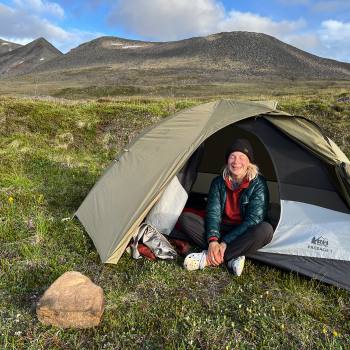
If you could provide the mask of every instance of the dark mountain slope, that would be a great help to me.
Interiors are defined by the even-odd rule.
[[[32,70],[37,66],[44,62],[63,55],[63,54],[47,41],[43,38],[40,38],[28,44],[17,48],[9,52],[0,55],[0,77],[5,77],[18,75],[26,73]]]
[[[35,72],[61,71],[91,67],[112,65],[116,68],[144,70],[152,69],[156,70],[166,69],[178,74],[196,72],[205,73],[208,77],[221,75],[225,80],[232,80],[244,78],[269,77],[311,79],[350,79],[350,64],[322,58],[305,52],[268,35],[248,32],[230,32],[172,42],[148,42],[129,40],[113,37],[102,37],[83,44],[72,50],[65,55],[55,58],[36,67]]]

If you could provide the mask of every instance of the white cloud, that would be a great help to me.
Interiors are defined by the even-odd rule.
[[[285,42],[298,48],[309,52],[312,51],[316,50],[322,46],[322,43],[319,36],[313,33],[306,33],[304,34],[292,34],[285,37],[284,40]]]
[[[148,0],[150,1],[139,0],[129,1],[125,0],[121,0],[115,8],[109,17],[109,23],[113,25],[123,26],[123,28],[141,36],[159,40],[173,40],[194,35],[211,33],[216,31],[217,23],[224,19],[225,13],[223,6],[215,0]]]
[[[25,10],[40,14],[41,13],[45,14],[49,14],[59,18],[63,18],[64,16],[64,9],[58,4],[54,2],[38,0],[14,0],[13,2],[15,7],[19,9]]]
[[[239,30],[260,32],[276,36],[281,38],[285,35],[303,27],[306,23],[302,20],[294,21],[274,21],[270,18],[247,12],[232,11],[226,12],[222,4],[216,0],[150,0],[146,1],[140,0],[120,0],[117,6],[109,17],[109,23],[113,25],[121,25],[127,30],[141,36],[158,40],[174,40],[197,35],[204,35],[222,31],[228,31]]]
[[[46,19],[29,13],[23,9],[13,8],[0,4],[0,38],[10,41],[25,44],[40,37],[44,37],[60,50],[64,52],[84,42],[103,35],[102,33],[87,32],[76,30],[67,31],[59,26],[52,23]]]
[[[342,22],[335,20],[329,19],[321,23],[321,28],[318,32],[322,45],[320,48],[322,54],[323,54],[327,57],[331,57],[340,60],[350,62],[350,22]]]
[[[330,19],[330,20],[323,21],[321,25],[323,27],[320,31],[321,36],[322,40],[326,41],[339,42],[343,42],[347,41],[350,42],[350,22],[342,22]]]
[[[305,20],[291,21],[284,20],[282,21],[273,21],[272,19],[248,12],[244,13],[236,11],[231,11],[222,21],[217,24],[218,30],[223,31],[251,31],[263,33],[275,36],[282,39],[287,35],[296,31],[306,26]]]
[[[35,38],[43,36],[50,39],[69,40],[70,36],[65,30],[51,23],[47,20],[34,15],[29,14],[25,11],[11,8],[0,4],[0,36],[24,38],[34,37]]]

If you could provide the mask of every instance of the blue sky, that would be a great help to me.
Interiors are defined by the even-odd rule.
[[[218,32],[240,30],[266,33],[292,45],[320,56],[350,62],[350,0],[197,0],[90,0],[82,1],[60,0],[56,1],[34,0],[0,0],[0,38],[25,44],[42,35],[62,51],[66,52],[82,43],[104,35],[118,36],[131,39],[166,41],[206,35]]]

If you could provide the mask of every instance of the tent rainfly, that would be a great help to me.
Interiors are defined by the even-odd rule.
[[[165,119],[132,142],[118,158],[113,161],[89,193],[75,214],[81,222],[92,239],[104,263],[117,263],[130,240],[149,211],[156,202],[169,182],[177,175],[189,194],[189,204],[193,198],[206,198],[212,178],[219,174],[224,163],[225,148],[238,136],[248,138],[253,145],[256,162],[268,182],[270,194],[270,219],[275,228],[273,239],[269,244],[250,257],[266,263],[299,273],[350,290],[350,178],[350,161],[334,142],[328,138],[316,124],[302,117],[295,116],[276,110],[276,102],[239,102],[228,99],[204,104],[181,111]]]

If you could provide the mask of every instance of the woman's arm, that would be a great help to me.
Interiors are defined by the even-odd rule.
[[[208,242],[215,240],[219,240],[221,236],[220,233],[220,225],[221,221],[222,209],[220,189],[220,177],[217,177],[212,181],[209,192],[206,213],[205,221],[206,225],[206,231]]]

